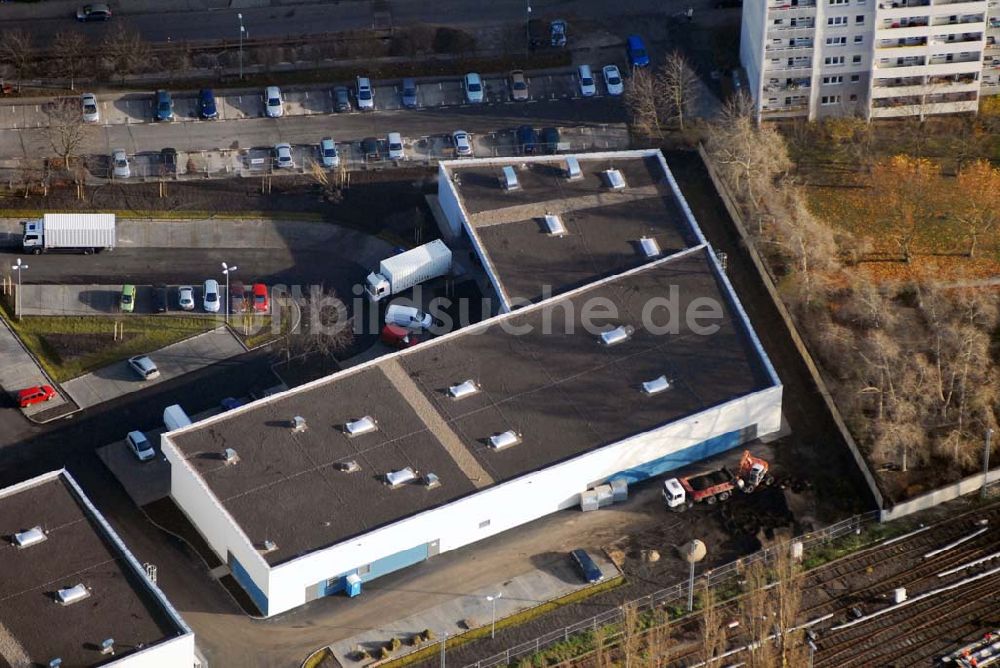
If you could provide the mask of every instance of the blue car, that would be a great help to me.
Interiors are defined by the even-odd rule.
[[[577,549],[570,552],[570,556],[576,568],[585,581],[589,583],[597,583],[604,579],[604,574],[591,557],[584,549]]]
[[[631,68],[640,67],[647,67],[650,63],[650,59],[642,38],[637,35],[630,35],[627,39],[627,55],[629,64]]]
[[[159,89],[156,93],[156,121],[172,121],[174,116],[172,99],[168,91]]]
[[[415,80],[412,78],[404,78],[402,82],[402,103],[405,108],[417,108],[418,104],[417,91],[417,86]]]
[[[198,95],[198,108],[200,117],[204,119],[213,119],[218,117],[218,113],[214,94],[211,89],[201,89]]]

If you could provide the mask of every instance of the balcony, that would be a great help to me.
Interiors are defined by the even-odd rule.
[[[796,43],[788,44],[768,44],[765,48],[765,52],[769,54],[778,54],[806,50],[812,50],[814,45],[813,40],[791,40]]]
[[[954,44],[969,43],[977,43],[982,41],[982,33],[964,33],[948,35],[936,35],[932,37],[930,42],[932,46],[938,46]]]
[[[930,0],[893,0],[891,1],[879,2],[878,6],[879,10],[897,9],[903,8],[922,7],[930,6]]]
[[[788,2],[777,2],[769,4],[768,9],[771,11],[791,10],[800,9],[815,9],[816,5],[816,0],[795,0]]]
[[[811,78],[805,77],[803,78],[788,78],[783,82],[779,79],[772,78],[763,88],[764,92],[772,94],[808,90],[811,86]]]
[[[938,16],[933,18],[931,25],[935,27],[953,25],[960,25],[980,23],[985,22],[985,14],[973,14],[975,15],[947,16]]]

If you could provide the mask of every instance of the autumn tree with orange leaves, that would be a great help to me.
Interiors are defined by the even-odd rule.
[[[969,238],[969,245],[967,253],[970,258],[974,257],[980,240],[994,232],[1000,219],[1000,213],[997,209],[996,198],[1000,191],[1000,169],[985,160],[976,160],[960,171],[956,180],[956,193],[958,197],[956,217],[964,226]]]
[[[932,217],[936,198],[933,193],[940,186],[941,176],[938,167],[928,159],[899,155],[876,162],[872,169],[871,177],[872,197],[866,199],[869,215],[881,223],[886,233],[899,249],[902,261],[908,263],[912,260],[913,244],[920,226]]]

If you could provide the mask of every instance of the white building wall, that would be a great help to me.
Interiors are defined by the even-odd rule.
[[[446,165],[439,162],[438,197],[439,204],[447,220],[452,238],[456,238],[461,234],[463,214],[461,205],[459,201],[457,191],[451,183]],[[447,188],[442,184],[448,183]]]
[[[762,1],[754,2],[744,2],[741,29],[740,56],[741,63],[746,73],[748,84],[748,92],[755,101],[760,101],[764,80],[763,74],[764,64],[764,42],[767,31],[766,23],[767,17],[767,3]]]
[[[195,665],[195,643],[193,634],[189,633],[151,646],[106,665],[116,668],[165,668],[170,667],[185,668]]]
[[[775,432],[780,428],[782,387],[769,388],[679,421],[589,453],[575,459],[488,489],[442,507],[433,509],[329,548],[306,555],[276,567],[270,573],[268,614],[275,614],[301,605],[307,601],[307,589],[312,590],[320,582],[421,544],[439,540],[441,553],[458,548],[579,503],[579,494],[614,474],[698,444],[717,436],[757,425],[759,436]],[[480,524],[488,520],[489,526],[480,529]]]

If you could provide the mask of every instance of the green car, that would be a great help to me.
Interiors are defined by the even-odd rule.
[[[135,285],[127,284],[123,286],[120,301],[120,307],[122,312],[133,312],[135,303],[136,293]]]

